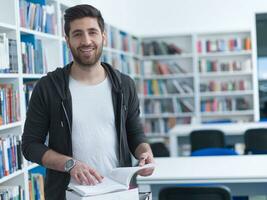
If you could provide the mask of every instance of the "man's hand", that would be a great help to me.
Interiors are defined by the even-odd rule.
[[[150,152],[146,152],[141,154],[140,153],[139,160],[139,166],[142,166],[146,164],[153,163],[154,163],[154,161],[153,154]],[[150,168],[144,169],[139,172],[138,174],[142,176],[149,176],[153,173],[154,169],[154,167],[152,167]]]
[[[76,165],[71,169],[70,173],[71,177],[75,179],[79,184],[94,185],[98,184],[98,183],[102,182],[103,176],[102,176],[94,169],[90,167],[86,164],[79,161],[76,161]]]

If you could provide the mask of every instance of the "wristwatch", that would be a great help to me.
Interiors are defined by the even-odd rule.
[[[74,166],[75,166],[76,162],[76,160],[72,159],[70,159],[66,161],[64,165],[64,171],[68,173],[69,173]]]

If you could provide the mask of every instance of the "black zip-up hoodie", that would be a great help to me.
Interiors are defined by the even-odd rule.
[[[57,152],[65,155],[72,156],[72,144],[71,140],[72,120],[72,105],[71,94],[69,88],[69,76],[72,62],[63,68],[59,68],[39,80],[34,89],[31,97],[27,113],[22,140],[22,150],[26,159],[42,165],[42,157],[47,150],[52,149]],[[134,81],[128,76],[122,73],[105,63],[101,63],[105,70],[112,84],[112,100],[114,109],[115,123],[119,147],[119,162],[120,166],[131,166],[130,152],[133,154],[137,146],[146,141],[140,119],[139,102],[135,87]],[[70,176],[68,173],[56,171],[51,169],[47,169],[45,184],[45,200],[65,200],[65,191],[70,180]],[[48,143],[46,146],[47,134],[48,136]],[[104,165],[106,163],[99,163]]]

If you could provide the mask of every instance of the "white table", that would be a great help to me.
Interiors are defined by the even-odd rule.
[[[267,195],[267,155],[247,155],[245,156],[232,156],[188,157],[164,158],[156,158],[156,168],[154,174],[148,177],[137,176],[137,181],[141,191],[151,189],[153,197],[153,200],[157,200],[160,189],[167,187],[176,185],[195,184],[221,184],[228,186],[231,190],[233,195]]]
[[[182,137],[189,136],[190,132],[194,130],[213,129],[215,129],[220,130],[224,132],[226,136],[230,136],[243,135],[246,130],[253,128],[267,128],[267,123],[265,122],[257,122],[253,123],[235,123],[215,124],[197,124],[191,125],[193,124],[185,125],[178,125],[173,128],[169,131],[170,139],[170,154],[173,158],[179,155],[178,150],[178,143],[179,137]]]

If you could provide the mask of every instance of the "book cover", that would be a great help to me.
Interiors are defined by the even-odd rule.
[[[101,195],[91,196],[87,196],[85,197],[81,196],[74,191],[66,191],[66,199],[69,200],[111,200],[109,199],[116,200],[138,200],[139,198],[138,192],[138,188],[134,188],[136,189],[132,189],[118,192],[114,192]]]
[[[112,170],[111,171],[108,176],[104,177],[104,178],[101,183],[92,186],[90,185],[80,185],[77,183],[70,183],[68,187],[82,196],[88,196],[104,194],[112,192],[127,190],[129,189],[129,187],[130,181],[134,174],[143,169],[149,168],[153,168],[155,164],[148,164],[141,167],[126,167],[116,168]]]

